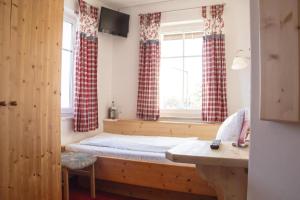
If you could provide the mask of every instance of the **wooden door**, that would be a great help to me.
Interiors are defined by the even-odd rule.
[[[36,200],[55,200],[61,198],[60,170],[60,78],[62,26],[63,18],[63,0],[0,0],[0,199],[7,200],[29,199]],[[1,106],[2,100],[6,105]]]
[[[9,127],[8,118],[9,114],[6,105],[6,101],[8,98],[8,85],[9,81],[8,77],[9,73],[8,74],[9,66],[9,53],[8,49],[9,49],[10,30],[9,25],[10,27],[9,21],[4,19],[9,19],[10,15],[10,10],[6,8],[11,5],[6,1],[0,1],[0,199],[8,199],[9,183],[9,133],[8,135]]]

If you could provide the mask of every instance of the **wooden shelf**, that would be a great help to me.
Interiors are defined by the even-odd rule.
[[[249,152],[249,148],[238,148],[232,146],[231,142],[224,142],[220,145],[220,149],[216,150],[212,150],[210,147],[211,141],[202,141],[194,141],[177,146],[173,148],[166,153],[166,157],[170,160],[174,162],[194,164],[199,164],[216,166],[233,167],[239,167],[248,168]]]

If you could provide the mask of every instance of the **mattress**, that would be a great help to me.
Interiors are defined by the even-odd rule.
[[[86,139],[74,144],[69,144],[65,146],[66,151],[83,152],[92,154],[97,156],[106,157],[110,157],[124,159],[139,161],[153,162],[158,163],[175,164],[171,161],[165,158],[165,152],[169,149],[175,146],[192,140],[196,140],[198,138],[173,138],[169,137],[147,136],[132,136],[122,135],[107,133],[102,133],[94,137]]]
[[[193,140],[197,140],[197,138],[195,137],[182,138],[176,137],[149,136],[131,135],[124,135],[108,133],[101,133],[94,137],[90,138],[80,141],[80,144],[92,146],[103,147],[109,147],[117,149],[148,152],[159,153],[164,153],[170,149],[180,144]]]

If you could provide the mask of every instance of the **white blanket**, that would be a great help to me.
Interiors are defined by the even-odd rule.
[[[180,144],[193,140],[197,140],[196,137],[185,138],[171,137],[149,136],[143,136],[123,135],[107,133],[102,133],[94,137],[86,139],[81,141],[80,144],[85,145],[101,147],[108,147],[112,148],[129,150],[136,151],[153,152],[160,153],[164,153],[170,149]]]

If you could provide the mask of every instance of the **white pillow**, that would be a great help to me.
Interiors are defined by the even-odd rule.
[[[223,141],[228,141],[237,142],[239,138],[239,134],[240,135],[243,123],[245,114],[245,109],[243,109],[239,111],[228,117],[222,124],[219,129],[217,134],[216,139],[220,139]]]

